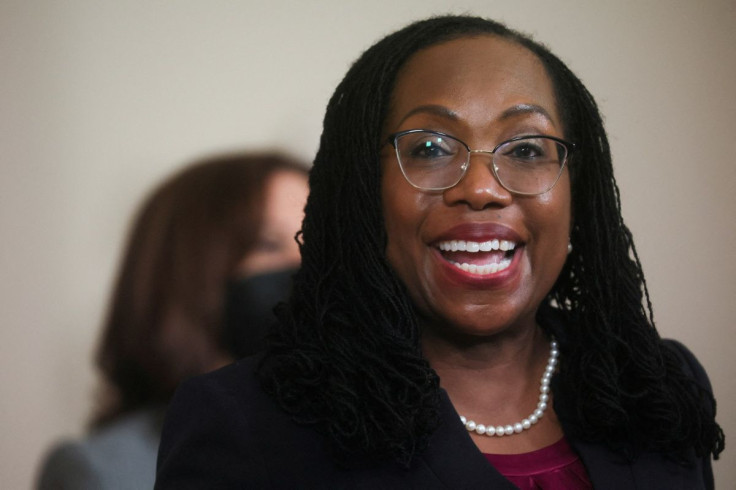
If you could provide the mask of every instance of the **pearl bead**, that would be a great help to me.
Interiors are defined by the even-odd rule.
[[[552,339],[550,343],[550,351],[548,361],[543,375],[540,381],[540,393],[537,407],[531,415],[519,422],[502,426],[497,426],[478,424],[471,420],[467,420],[465,416],[460,416],[461,421],[468,431],[475,432],[480,435],[497,436],[511,435],[529,429],[532,425],[536,424],[543,415],[548,406],[551,380],[554,374],[558,360],[559,353],[557,341]]]

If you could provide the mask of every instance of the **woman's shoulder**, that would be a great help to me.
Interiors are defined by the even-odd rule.
[[[270,412],[273,407],[270,400],[260,388],[256,375],[259,357],[245,358],[212,372],[192,377],[181,383],[167,409],[163,428],[162,439],[159,454],[168,450],[167,444],[172,440],[177,441],[185,431],[199,430],[214,433],[232,434],[238,432],[247,432],[251,423]]]
[[[91,460],[91,454],[84,441],[67,440],[58,443],[47,452],[41,464],[36,487],[41,490],[60,488],[68,488],[91,489],[101,487],[101,479]]]
[[[124,483],[126,488],[142,488],[152,486],[155,474],[155,464],[159,435],[160,412],[153,409],[133,412],[111,423],[81,439],[63,441],[54,446],[45,457],[39,474],[38,489],[55,488],[74,488],[85,489],[109,488],[111,482]]]
[[[697,358],[688,347],[679,341],[674,339],[663,339],[662,344],[669,350],[675,353],[681,362],[681,367],[686,374],[691,377],[703,388],[712,393],[712,389],[710,381],[704,368]]]
[[[240,413],[253,413],[253,406],[264,402],[268,403],[268,399],[261,389],[256,373],[261,356],[254,356],[241,359],[214,371],[189,378],[181,383],[167,409],[166,416],[167,423],[178,412],[196,411],[200,409],[209,410],[234,410]]]
[[[249,481],[258,486],[267,482],[268,478],[266,454],[271,446],[268,442],[275,429],[288,427],[290,420],[261,389],[256,374],[259,357],[243,359],[211,373],[193,377],[181,384],[167,410],[158,453],[156,488],[200,488],[238,486],[238,482]]]

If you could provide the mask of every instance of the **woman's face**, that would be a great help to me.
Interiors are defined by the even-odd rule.
[[[431,192],[416,189],[403,178],[393,147],[387,144],[382,150],[382,202],[388,241],[386,253],[390,263],[408,289],[424,327],[475,335],[490,335],[521,326],[533,326],[538,307],[555,282],[566,259],[571,220],[571,201],[569,177],[566,169],[554,188],[538,196],[523,196],[512,194],[500,185],[490,170],[491,157],[486,154],[471,155],[468,171],[458,184],[448,190]],[[446,133],[462,140],[472,149],[492,150],[499,143],[517,136],[535,134],[563,137],[563,127],[558,113],[552,84],[540,60],[527,49],[498,37],[480,36],[449,41],[418,52],[404,66],[398,77],[384,131],[385,135],[409,129],[427,129]],[[513,250],[485,252],[440,251],[455,240],[481,244],[495,240],[513,245]],[[462,270],[457,264],[489,265],[505,262],[501,271],[489,272],[498,266],[480,267],[481,273]]]
[[[299,230],[303,219],[303,212],[308,193],[308,180],[305,174],[294,171],[283,171],[273,173],[267,181],[264,196],[263,220],[255,245],[237,266],[237,276],[248,276],[291,267],[297,267],[300,262],[300,253],[294,237]]]

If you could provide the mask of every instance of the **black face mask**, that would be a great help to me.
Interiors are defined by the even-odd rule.
[[[265,346],[265,337],[269,329],[276,319],[273,309],[278,303],[284,301],[288,297],[291,287],[292,277],[297,269],[289,268],[230,281],[227,286],[226,299],[225,303],[224,334],[225,347],[238,359],[261,351]]]

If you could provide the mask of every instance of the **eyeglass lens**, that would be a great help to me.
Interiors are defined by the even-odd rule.
[[[442,190],[456,185],[462,178],[468,166],[470,153],[488,153],[491,158],[495,174],[501,184],[510,191],[525,194],[536,194],[545,192],[553,187],[559,177],[567,155],[567,148],[561,143],[548,137],[538,136],[509,141],[502,144],[493,152],[468,149],[464,143],[452,137],[429,132],[418,131],[405,133],[397,137],[396,142],[397,154],[402,171],[409,182],[416,187],[427,190]]]

